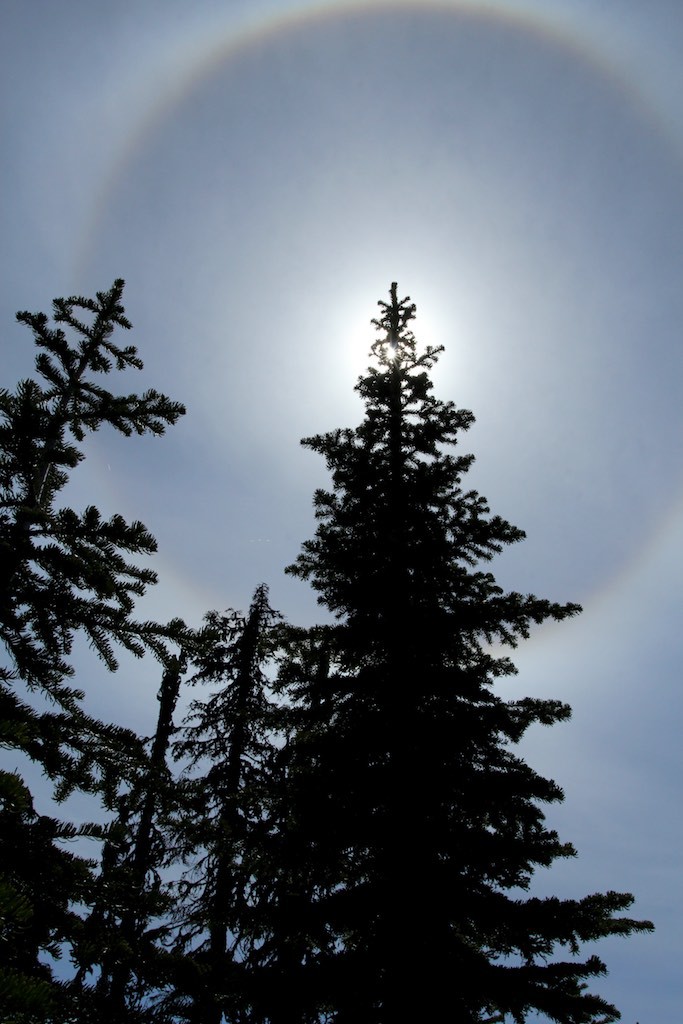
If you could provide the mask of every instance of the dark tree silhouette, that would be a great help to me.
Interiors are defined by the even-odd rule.
[[[269,826],[268,813],[272,748],[280,728],[281,711],[269,699],[269,683],[265,669],[276,648],[280,616],[269,606],[267,586],[258,586],[246,617],[235,611],[209,614],[195,650],[193,683],[201,682],[213,688],[207,697],[194,700],[174,746],[175,756],[184,766],[175,821],[170,830],[169,851],[188,867],[178,887],[179,898],[175,911],[177,930],[176,950],[183,958],[173,994],[165,1008],[196,1024],[221,1024],[225,1012],[227,1021],[253,1021],[252,950],[262,940],[264,869],[261,852]]]
[[[14,392],[0,391],[0,639],[7,655],[0,665],[1,738],[3,745],[31,759],[55,784],[58,799],[77,789],[99,793],[106,806],[113,806],[122,783],[133,779],[145,763],[141,744],[132,732],[93,720],[83,709],[80,691],[67,683],[73,672],[69,659],[76,634],[82,635],[110,669],[116,668],[116,645],[138,656],[149,650],[166,663],[169,642],[184,636],[180,620],[166,626],[134,619],[133,603],[157,577],[150,569],[140,567],[137,558],[155,551],[155,540],[141,522],[127,523],[119,514],[105,520],[93,505],[78,513],[58,501],[71,471],[83,460],[82,441],[105,423],[124,434],[160,434],[184,412],[183,406],[152,390],[140,395],[115,395],[100,384],[103,373],[143,366],[133,346],[121,347],[113,341],[114,330],[130,328],[121,303],[123,280],[93,299],[78,297],[54,300],[52,328],[45,314],[18,313],[17,319],[31,329],[38,352],[35,361],[36,379],[20,381]],[[44,956],[79,942],[81,920],[72,908],[93,899],[92,879],[86,862],[62,849],[60,841],[76,833],[71,827],[35,813],[29,790],[17,774],[0,773],[0,815],[4,829],[0,886],[1,939],[12,948],[13,973],[5,985],[35,993],[35,1020],[72,1020],[76,1011],[72,997],[53,978]],[[94,826],[84,832],[102,839],[104,832]],[[0,1006],[4,990],[0,979]]]
[[[80,923],[73,904],[88,898],[91,890],[89,867],[85,861],[60,845],[65,840],[73,840],[80,834],[78,829],[48,816],[36,814],[30,791],[17,773],[2,771],[0,775],[0,1019],[15,1024],[38,1024],[68,1020],[66,986],[57,983],[49,966],[43,959],[46,953],[59,956],[61,943],[78,933]]]
[[[96,300],[79,297],[54,300],[54,329],[44,314],[18,313],[17,319],[31,328],[39,352],[35,359],[36,373],[46,384],[24,379],[14,393],[0,392],[0,488],[0,551],[5,586],[2,591],[0,634],[14,664],[14,671],[2,668],[3,681],[18,676],[30,686],[43,689],[57,702],[70,704],[70,695],[62,680],[72,672],[67,660],[75,633],[81,630],[110,669],[116,666],[112,644],[120,644],[139,656],[148,646],[162,654],[164,649],[157,624],[135,622],[131,617],[134,601],[156,578],[154,572],[127,560],[128,555],[149,554],[157,548],[153,537],[139,521],[128,525],[118,514],[105,522],[94,505],[79,513],[56,504],[70,472],[85,457],[79,446],[88,434],[107,423],[122,434],[161,434],[185,412],[183,406],[152,390],[141,395],[114,395],[98,383],[97,375],[143,366],[134,346],[120,347],[111,339],[115,328],[129,329],[121,301],[124,282],[118,279],[109,292],[98,293]]]
[[[170,861],[163,824],[181,806],[176,781],[168,764],[168,752],[174,730],[174,715],[188,656],[183,652],[181,656],[170,659],[163,674],[158,694],[159,711],[154,736],[147,742],[148,752],[140,756],[137,774],[117,797],[115,818],[107,828],[98,875],[93,887],[92,910],[79,932],[72,954],[78,970],[69,991],[82,999],[88,975],[97,976],[85,1004],[84,1020],[95,1017],[104,1024],[123,1024],[127,1021],[158,1020],[150,997],[165,985],[176,966],[175,959],[168,955],[163,943],[169,932],[173,902],[168,881],[162,880],[163,867]]]
[[[399,301],[395,284],[374,325],[380,334],[372,347],[375,363],[356,385],[366,407],[362,425],[306,439],[304,445],[325,457],[333,488],[315,492],[317,532],[288,571],[309,582],[338,621],[323,642],[331,670],[298,685],[302,726],[281,753],[290,781],[283,798],[281,849],[297,851],[288,861],[290,913],[283,897],[273,911],[275,956],[269,969],[281,995],[267,1011],[273,1021],[313,1019],[317,1014],[338,1022],[524,1020],[532,1010],[571,1024],[616,1020],[618,1012],[584,984],[605,970],[597,956],[578,957],[581,942],[652,928],[648,922],[617,916],[632,903],[631,895],[611,892],[573,900],[528,895],[534,869],[575,853],[545,822],[543,806],[563,799],[559,786],[530,769],[514,748],[532,723],[551,725],[569,717],[570,707],[556,700],[504,700],[499,682],[516,670],[504,651],[529,635],[532,626],[574,615],[580,608],[501,589],[486,566],[493,556],[525,535],[489,510],[485,499],[462,483],[474,457],[457,452],[458,436],[474,421],[471,413],[434,398],[429,374],[440,348],[419,351],[409,325],[416,311],[407,298]]]
[[[0,393],[0,636],[7,656],[0,666],[0,743],[37,764],[62,798],[77,790],[97,795],[111,820],[79,829],[36,811],[28,786],[17,772],[0,773],[0,1019],[14,1024],[72,1024],[94,1020],[119,1024],[387,1024],[448,1019],[459,1024],[521,1024],[536,1012],[562,1024],[609,1024],[619,1012],[587,987],[605,965],[580,951],[585,941],[651,929],[651,923],[621,916],[633,898],[611,891],[574,900],[533,896],[533,872],[575,852],[545,823],[544,806],[562,800],[562,790],[527,766],[515,747],[532,724],[552,725],[571,716],[561,700],[504,699],[504,680],[516,670],[506,652],[547,619],[564,620],[580,608],[501,589],[486,563],[525,534],[490,511],[484,498],[462,482],[474,459],[456,447],[473,414],[434,398],[429,374],[440,348],[418,349],[410,327],[416,308],[392,284],[389,303],[381,302],[372,365],[356,385],[366,407],[362,424],[304,440],[326,459],[333,486],[315,493],[316,531],[288,572],[310,582],[333,621],[309,629],[286,626],[270,607],[266,586],[258,587],[247,615],[210,613],[200,630],[135,620],[134,601],[156,577],[137,562],[156,546],[144,525],[63,507],[57,501],[89,433],[105,423],[124,433],[162,433],[183,408],[157,392],[117,397],[98,384],[100,373],[142,366],[134,348],[113,344],[113,330],[126,327],[119,282],[95,299],[55,300],[53,329],[42,314],[20,314],[39,349],[35,379]],[[89,717],[71,680],[71,647],[80,633],[113,670],[116,648],[157,655],[162,667],[157,728],[150,740]],[[193,702],[181,730],[173,722],[182,679],[207,684],[209,694]],[[99,868],[64,844],[85,835],[102,844]],[[73,977],[57,978],[49,959],[61,955],[74,965]]]

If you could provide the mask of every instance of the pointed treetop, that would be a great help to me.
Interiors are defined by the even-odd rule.
[[[390,289],[390,302],[378,301],[383,314],[376,319],[372,319],[371,323],[380,335],[371,345],[371,352],[385,369],[394,374],[400,369],[402,373],[419,368],[421,371],[430,370],[439,355],[444,349],[443,345],[436,346],[426,345],[421,353],[417,355],[417,345],[415,337],[407,325],[416,317],[416,305],[410,301],[410,295],[399,301],[397,295],[397,282],[392,282]]]
[[[379,300],[378,304],[383,311],[382,316],[371,321],[376,328],[384,337],[374,343],[372,347],[376,354],[379,346],[389,344],[392,351],[392,356],[398,352],[399,348],[412,348],[416,342],[411,331],[407,329],[408,323],[415,318],[416,305],[410,302],[410,295],[399,301],[397,297],[397,283],[393,282],[390,289],[390,303]]]

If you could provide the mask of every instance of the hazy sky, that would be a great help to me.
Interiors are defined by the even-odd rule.
[[[435,374],[438,395],[473,409],[478,422],[463,443],[478,456],[471,478],[497,512],[527,530],[528,540],[491,566],[503,585],[585,605],[580,619],[542,630],[518,652],[510,694],[545,694],[573,704],[573,722],[529,735],[527,757],[564,787],[567,801],[551,818],[580,857],[538,879],[542,891],[578,896],[611,888],[637,893],[636,914],[656,922],[656,934],[598,945],[611,973],[598,988],[621,1008],[626,1024],[680,1024],[682,891],[680,582],[683,568],[682,382],[683,124],[683,6],[676,0],[544,0],[536,2],[288,3],[283,0],[120,0],[112,5],[85,0],[5,0],[0,39],[3,108],[2,223],[2,385],[10,387],[33,366],[30,335],[12,321],[16,309],[48,310],[53,296],[107,289],[119,275],[126,279],[125,305],[146,370],[119,388],[154,386],[187,403],[188,416],[161,441],[96,437],[67,497],[145,521],[159,541],[159,585],[146,607],[159,617],[179,614],[196,623],[208,608],[246,607],[257,583],[269,583],[273,604],[292,620],[311,623],[319,612],[307,587],[281,573],[313,530],[311,492],[327,480],[320,458],[299,448],[299,437],[358,422],[361,409],[352,389],[374,335],[368,323],[393,279],[417,304],[416,336],[447,347]],[[147,730],[155,713],[156,669],[126,664],[118,677],[107,678],[81,657],[91,707],[104,716]]]

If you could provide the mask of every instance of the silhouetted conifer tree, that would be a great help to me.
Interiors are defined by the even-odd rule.
[[[0,667],[2,718],[31,758],[40,762],[49,776],[87,786],[95,761],[111,748],[98,727],[92,747],[87,746],[92,733],[79,705],[81,694],[64,683],[73,672],[68,660],[76,633],[82,633],[111,670],[116,667],[115,644],[140,655],[148,648],[163,658],[172,628],[133,619],[133,602],[157,578],[154,572],[131,561],[129,556],[148,555],[157,549],[154,539],[141,522],[127,523],[118,514],[105,521],[93,505],[80,513],[59,504],[57,499],[71,472],[85,457],[80,445],[88,434],[107,424],[124,434],[160,434],[185,411],[181,405],[154,391],[118,396],[101,387],[97,376],[116,370],[143,367],[134,346],[120,347],[111,339],[115,328],[129,329],[121,301],[123,281],[118,280],[109,292],[99,293],[95,300],[78,297],[54,300],[54,329],[44,314],[18,313],[17,319],[31,328],[38,351],[35,363],[38,380],[22,380],[14,393],[0,390],[0,561],[3,584],[0,594],[0,636],[10,660]],[[19,679],[31,690],[43,693],[62,710],[61,715],[36,715],[16,694],[11,683]]]
[[[193,661],[197,669],[191,680],[213,686],[209,696],[194,701],[174,747],[175,756],[184,766],[181,797],[169,845],[174,859],[180,857],[188,868],[178,887],[179,901],[174,914],[178,928],[176,949],[185,959],[178,961],[175,990],[165,1008],[196,1024],[219,1024],[224,1019],[243,1022],[254,1020],[250,1007],[254,999],[251,961],[253,948],[261,941],[264,867],[260,853],[268,826],[268,805],[271,782],[269,762],[280,725],[280,712],[270,699],[266,667],[274,653],[280,618],[270,607],[266,585],[258,586],[247,615],[210,612]]]
[[[70,990],[82,993],[89,975],[96,977],[84,1020],[94,1016],[103,1023],[122,1024],[128,1021],[157,1020],[153,996],[166,985],[175,965],[163,944],[170,930],[169,918],[173,902],[168,879],[163,878],[163,870],[170,860],[164,826],[171,815],[177,813],[181,803],[177,783],[168,764],[168,752],[174,730],[173,718],[187,657],[184,651],[180,656],[170,659],[163,674],[158,694],[159,710],[154,736],[147,742],[148,752],[139,758],[138,772],[117,798],[116,816],[107,829],[90,913],[81,930],[72,957],[79,969]]]
[[[389,303],[380,303],[373,365],[356,386],[366,406],[362,425],[307,439],[304,444],[326,457],[333,488],[315,493],[318,530],[289,571],[311,583],[337,622],[307,630],[284,627],[259,586],[247,615],[210,613],[202,630],[134,620],[133,603],[155,576],[135,561],[156,547],[144,525],[60,507],[57,500],[87,433],[106,423],[125,433],[162,433],[184,410],[157,392],[117,397],[97,384],[99,373],[141,365],[134,348],[114,345],[112,331],[129,326],[121,305],[122,281],[95,299],[55,300],[55,329],[42,314],[19,314],[35,335],[38,377],[0,395],[0,635],[8,657],[0,667],[0,742],[37,762],[63,798],[76,789],[97,793],[113,819],[109,826],[74,827],[37,812],[20,774],[0,771],[0,1018],[13,1024],[71,1024],[94,1020],[119,1024],[346,1024],[449,1019],[459,1024],[502,1024],[538,1013],[564,1024],[606,1024],[619,1014],[586,984],[605,969],[597,957],[580,958],[582,942],[652,928],[648,922],[617,916],[633,902],[628,894],[608,892],[574,900],[530,896],[533,871],[575,851],[545,824],[543,807],[562,798],[561,789],[526,765],[514,748],[529,726],[568,719],[568,706],[555,700],[504,700],[499,682],[516,670],[504,652],[547,619],[563,620],[580,609],[499,588],[485,563],[524,534],[490,511],[484,498],[462,485],[473,458],[454,447],[473,415],[434,398],[429,374],[440,348],[418,350],[409,326],[416,308],[392,286]],[[156,733],[149,741],[88,717],[69,682],[71,644],[80,632],[113,669],[116,644],[137,654],[151,649],[164,665]],[[182,675],[211,686],[209,697],[195,701],[177,738],[173,718]],[[103,841],[100,869],[63,846],[80,834]],[[58,981],[47,960],[65,951],[74,961],[76,978]],[[168,762],[171,750],[183,769],[174,777]]]
[[[366,407],[362,425],[306,439],[304,445],[325,457],[333,487],[315,492],[317,530],[289,571],[310,583],[339,622],[328,630],[329,669],[298,684],[302,725],[280,754],[289,780],[283,799],[281,849],[296,852],[281,862],[290,875],[291,911],[287,907],[285,876],[274,911],[270,977],[279,993],[267,1010],[270,1021],[311,1020],[315,1010],[327,1020],[353,1022],[525,1020],[532,1011],[572,1024],[615,1020],[618,1012],[584,984],[605,970],[598,957],[578,958],[582,942],[651,928],[650,923],[617,916],[633,902],[628,894],[609,892],[576,900],[532,897],[528,892],[534,870],[575,852],[545,825],[543,806],[563,799],[559,786],[533,771],[514,750],[530,724],[551,725],[570,716],[569,706],[555,700],[504,700],[499,682],[516,670],[502,650],[527,637],[533,625],[574,615],[580,608],[501,589],[486,563],[525,534],[489,510],[485,499],[462,483],[474,457],[457,452],[458,436],[474,421],[471,413],[434,398],[429,374],[440,348],[418,349],[409,325],[416,310],[408,299],[398,300],[395,283],[374,324],[380,335],[372,347],[375,363],[356,385]]]
[[[255,1020],[291,1024],[315,1024],[322,1019],[320,1010],[329,1004],[330,973],[327,967],[337,947],[337,938],[327,922],[326,899],[338,890],[340,874],[348,866],[339,862],[341,855],[337,808],[329,798],[329,781],[321,771],[330,756],[330,742],[334,743],[331,726],[335,710],[332,676],[335,660],[335,631],[326,625],[307,628],[288,627],[279,633],[278,668],[275,690],[282,707],[283,741],[274,752],[269,778],[268,827],[261,853],[263,868],[258,891],[261,914],[261,940],[251,956],[257,985],[254,1006]]]
[[[0,775],[0,1020],[9,1024],[44,1024],[48,1021],[61,1022],[71,1018],[66,986],[56,982],[44,954],[60,957],[61,943],[70,940],[78,931],[80,922],[73,906],[90,895],[89,864],[60,844],[67,840],[73,840],[83,831],[48,816],[36,814],[30,792],[17,773],[2,771]]]
[[[7,656],[0,666],[0,735],[3,745],[31,758],[56,785],[59,799],[76,789],[100,793],[106,806],[113,807],[121,780],[133,779],[142,762],[140,745],[132,732],[93,720],[81,707],[82,693],[66,682],[73,673],[69,660],[75,636],[81,633],[110,669],[116,668],[116,645],[141,656],[148,649],[166,661],[168,640],[184,635],[179,620],[167,626],[134,620],[133,603],[156,578],[152,571],[137,564],[137,557],[155,551],[155,540],[141,522],[127,523],[119,514],[105,520],[92,504],[80,513],[58,502],[71,470],[84,458],[81,445],[87,434],[106,424],[124,434],[160,434],[184,412],[181,405],[150,389],[142,395],[115,395],[100,384],[103,373],[143,366],[133,346],[121,347],[113,341],[114,330],[130,328],[121,303],[123,280],[93,299],[78,297],[54,300],[53,328],[44,314],[19,313],[17,319],[31,329],[38,352],[35,361],[36,379],[21,381],[14,392],[0,390],[0,637]],[[18,776],[0,772],[0,813],[4,834],[0,870],[2,939],[11,945],[15,987],[24,983],[35,996],[37,1020],[74,1020],[75,1006],[46,964],[45,955],[79,939],[81,921],[72,908],[93,898],[88,863],[67,853],[58,843],[75,830],[35,812],[29,792]],[[99,837],[102,831],[92,826],[86,833]]]

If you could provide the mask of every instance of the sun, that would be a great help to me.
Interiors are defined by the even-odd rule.
[[[389,277],[385,280],[376,273],[367,275],[366,279],[355,287],[346,288],[343,296],[335,296],[335,316],[326,333],[325,346],[328,356],[329,371],[338,381],[340,388],[347,389],[376,361],[370,349],[380,336],[370,321],[378,315],[378,301],[386,301],[390,284]],[[416,317],[409,325],[416,339],[418,352],[428,346],[437,346],[451,341],[445,316],[441,316],[431,288],[423,298],[419,283],[415,289],[407,279],[402,284],[399,279],[399,292],[402,299],[407,293],[417,305]],[[437,304],[443,306],[443,296]]]

